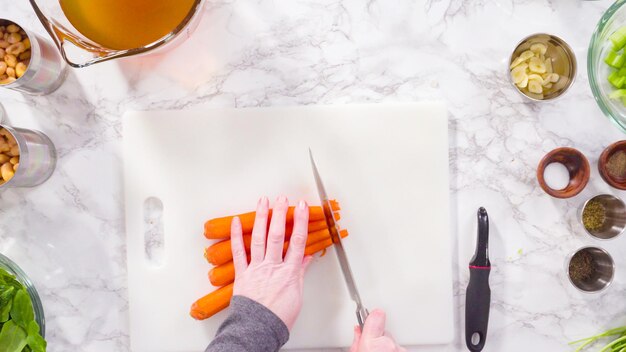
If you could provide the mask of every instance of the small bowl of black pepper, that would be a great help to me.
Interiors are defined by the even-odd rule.
[[[589,235],[596,239],[605,240],[613,239],[622,233],[626,227],[626,204],[620,198],[607,194],[601,194],[593,197],[586,201],[582,206],[579,212],[579,219],[585,230]]]
[[[598,247],[583,247],[572,254],[568,259],[566,268],[568,277],[573,286],[585,293],[599,293],[609,287],[613,280],[615,272],[615,265],[613,260],[609,253],[603,249]]]
[[[617,189],[626,190],[626,140],[622,140],[609,145],[602,153],[598,161],[598,169],[601,176],[604,181],[611,186]]]

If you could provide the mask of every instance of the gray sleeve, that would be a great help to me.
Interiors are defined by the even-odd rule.
[[[241,296],[233,296],[230,306],[230,315],[219,328],[215,338],[207,348],[205,352],[276,352],[286,343],[289,337],[289,332],[283,321],[267,308],[251,299]]]

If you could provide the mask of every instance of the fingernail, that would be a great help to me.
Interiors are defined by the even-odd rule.
[[[307,205],[307,203],[303,200],[301,200],[298,205],[298,208],[303,210],[306,209]]]

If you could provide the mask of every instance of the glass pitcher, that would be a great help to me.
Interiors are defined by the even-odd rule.
[[[191,8],[184,19],[170,32],[158,40],[146,45],[128,49],[114,49],[98,43],[88,38],[75,28],[65,14],[61,6],[60,0],[29,0],[31,5],[44,27],[50,35],[67,63],[72,67],[79,68],[114,59],[146,53],[166,45],[173,46],[188,38],[197,25],[205,0],[194,0]]]

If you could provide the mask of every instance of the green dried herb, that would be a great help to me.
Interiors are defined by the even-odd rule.
[[[584,227],[589,231],[596,231],[601,229],[606,219],[606,209],[600,202],[595,200],[590,200],[585,206],[583,210],[582,219]]]

